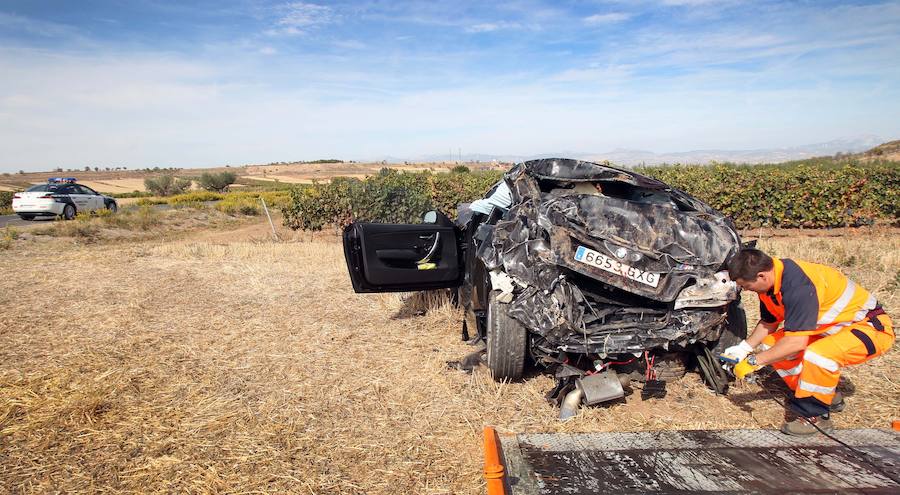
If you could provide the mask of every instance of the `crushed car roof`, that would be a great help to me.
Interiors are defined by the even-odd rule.
[[[592,181],[620,181],[652,189],[667,189],[668,185],[657,180],[632,172],[605,165],[580,160],[561,158],[548,158],[523,162],[512,169],[509,173],[513,175],[518,167],[525,173],[539,179],[548,179],[556,181],[569,181],[573,182]]]

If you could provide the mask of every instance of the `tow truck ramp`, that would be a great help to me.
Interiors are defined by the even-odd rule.
[[[888,430],[869,429],[839,430],[831,435],[846,445],[820,434],[806,438],[791,437],[774,430],[668,431],[654,432],[559,434],[498,434],[489,426],[485,431],[485,475],[489,495],[685,494],[690,493],[723,494],[900,494],[900,433]]]

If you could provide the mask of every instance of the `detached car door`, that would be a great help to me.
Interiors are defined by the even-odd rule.
[[[385,292],[401,292],[456,287],[461,283],[463,273],[458,244],[456,229],[450,224],[404,224],[354,223],[345,228],[343,235],[344,252],[354,291],[358,293]]]

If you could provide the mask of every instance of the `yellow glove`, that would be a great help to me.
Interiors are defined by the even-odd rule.
[[[757,365],[749,364],[748,359],[744,359],[735,365],[733,371],[735,376],[738,380],[742,380],[762,367]]]

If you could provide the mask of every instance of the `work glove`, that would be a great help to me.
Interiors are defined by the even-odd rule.
[[[746,340],[742,340],[739,344],[726,348],[722,354],[723,360],[737,363],[745,359],[753,350],[753,349]]]
[[[750,364],[747,359],[744,359],[734,366],[733,372],[735,376],[738,380],[742,380],[756,371],[762,367],[757,365]]]

